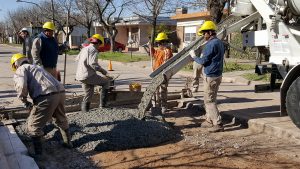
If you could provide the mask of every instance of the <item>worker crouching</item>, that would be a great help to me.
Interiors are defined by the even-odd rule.
[[[69,126],[65,112],[65,90],[62,84],[55,79],[54,77],[39,66],[29,64],[29,59],[22,54],[18,53],[13,55],[11,59],[11,63],[12,69],[15,72],[14,77],[15,88],[18,94],[18,98],[23,102],[25,108],[31,108],[30,114],[27,120],[27,131],[32,139],[34,147],[35,153],[32,155],[37,155],[37,156],[42,154],[42,144],[41,139],[44,134],[43,129],[48,121],[53,117],[56,124],[59,128],[62,136],[64,145],[70,148],[72,147],[71,138],[69,130]],[[32,100],[33,100],[33,104],[27,100],[28,93]]]
[[[97,56],[99,52],[98,50],[99,46],[104,44],[104,39],[101,35],[97,34],[94,34],[90,39],[90,44],[82,49],[77,57],[78,63],[76,74],[76,80],[78,80],[82,83],[82,87],[84,91],[85,95],[84,94],[83,100],[81,104],[81,109],[83,113],[87,112],[89,111],[92,98],[94,91],[94,86],[97,85],[102,86],[101,92],[100,95],[100,102],[99,107],[101,108],[106,107],[107,100],[108,96],[108,92],[110,84],[110,82],[112,78],[108,76],[108,74],[106,70],[101,67],[98,63],[98,58]],[[102,73],[104,75],[103,77],[97,74],[97,71]]]

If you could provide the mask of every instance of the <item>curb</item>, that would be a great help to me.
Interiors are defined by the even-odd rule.
[[[265,133],[274,136],[278,138],[282,138],[294,141],[297,143],[300,143],[300,129],[298,128],[294,125],[293,124],[288,116],[280,117],[263,118],[251,119],[249,117],[240,115],[235,115],[228,113],[223,113],[221,117],[225,120],[232,121],[237,125],[241,125],[243,127],[259,133]]]

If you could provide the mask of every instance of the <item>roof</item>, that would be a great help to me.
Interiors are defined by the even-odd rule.
[[[208,20],[212,19],[211,18],[210,13],[209,11],[204,11],[200,12],[191,13],[183,14],[179,14],[172,16],[171,15],[171,19],[176,20],[193,19]],[[228,13],[227,9],[224,9],[223,13],[226,14]]]
[[[120,20],[117,24],[116,22],[116,26],[129,25],[149,25],[151,24],[149,20],[145,19],[147,18],[151,18],[151,16],[142,16],[144,17],[138,16],[133,16],[129,17],[125,17],[121,19]],[[157,23],[158,25],[164,23],[162,24],[169,25],[176,25],[176,22],[178,21],[173,20],[169,17],[158,17],[157,19]],[[102,25],[98,22],[94,22],[94,26],[100,26]]]
[[[205,11],[203,12],[199,12],[184,14],[179,14],[172,16],[171,15],[171,19],[175,20],[190,19],[199,19],[204,20],[212,18],[210,17],[210,13],[209,11]]]

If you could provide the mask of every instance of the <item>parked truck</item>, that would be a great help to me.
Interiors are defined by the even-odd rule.
[[[234,3],[234,7],[231,14],[247,17],[255,13],[259,13],[257,20],[242,26],[241,30],[243,34],[243,45],[250,47],[258,47],[258,51],[264,55],[270,56],[269,61],[271,73],[271,81],[270,83],[271,89],[274,87],[276,79],[283,79],[280,89],[280,96],[281,104],[280,102],[281,115],[285,115],[288,114],[297,127],[300,128],[300,70],[300,0],[238,0]],[[267,72],[268,67],[265,65],[257,65],[256,72],[261,74]]]

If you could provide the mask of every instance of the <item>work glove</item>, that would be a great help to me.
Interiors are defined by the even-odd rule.
[[[190,56],[194,59],[197,57],[194,50],[190,50],[189,52]]]
[[[31,109],[33,106],[33,104],[31,102],[27,101],[26,101],[23,106],[23,107],[27,109]]]

